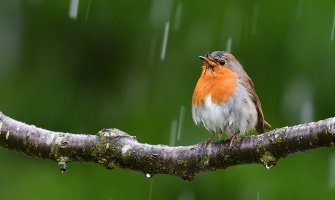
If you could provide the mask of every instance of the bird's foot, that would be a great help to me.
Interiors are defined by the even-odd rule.
[[[206,147],[211,143],[213,142],[213,139],[215,135],[213,134],[211,137],[204,141],[200,143],[201,145]]]
[[[240,140],[239,133],[236,133],[232,135],[227,139],[230,141],[229,148],[230,150],[232,148],[234,143]]]

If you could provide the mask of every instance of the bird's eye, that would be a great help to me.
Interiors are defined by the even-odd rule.
[[[226,60],[220,60],[219,63],[221,66],[224,66],[226,62],[224,61]]]

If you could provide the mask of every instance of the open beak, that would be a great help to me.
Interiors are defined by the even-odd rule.
[[[205,65],[210,67],[213,68],[215,67],[215,63],[214,60],[209,57],[205,56],[207,57],[203,56],[199,56],[199,58],[203,61]]]

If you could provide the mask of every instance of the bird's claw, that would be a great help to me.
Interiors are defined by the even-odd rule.
[[[237,133],[233,134],[230,138],[227,139],[230,141],[229,145],[229,149],[231,149],[232,148],[234,143],[237,141],[239,141],[240,137],[239,138],[239,133]]]
[[[211,143],[213,142],[213,137],[215,136],[211,136],[210,138],[200,143],[201,145],[206,147]]]

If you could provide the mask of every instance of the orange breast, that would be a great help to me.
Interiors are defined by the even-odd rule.
[[[214,103],[225,103],[235,92],[237,87],[236,82],[237,77],[238,79],[238,74],[234,72],[230,69],[226,67],[224,68],[220,67],[220,68],[212,70],[204,68],[200,77],[197,83],[194,91],[192,100],[193,104],[198,105],[198,106],[203,104],[205,99],[208,95],[211,95],[211,98]]]

